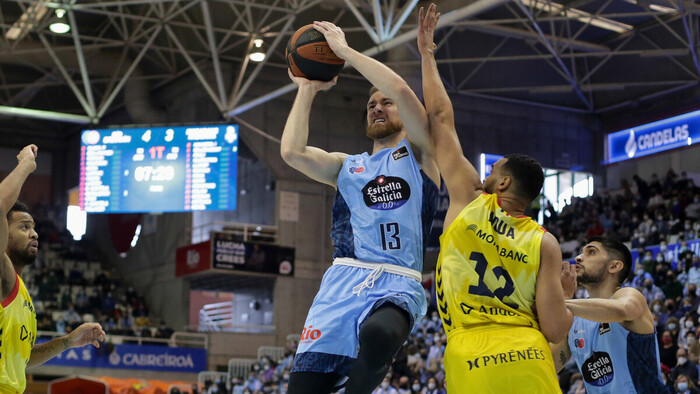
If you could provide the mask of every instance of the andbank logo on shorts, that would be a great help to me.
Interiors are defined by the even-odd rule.
[[[585,381],[590,384],[599,387],[603,386],[611,382],[614,377],[613,364],[608,353],[604,352],[594,352],[593,355],[586,360],[581,367],[582,374]]]
[[[352,174],[361,173],[365,171],[365,168],[362,166],[352,166],[351,168],[350,166],[348,170],[350,174]]]
[[[411,192],[409,184],[401,178],[381,175],[371,181],[362,189],[364,201],[368,208],[379,210],[390,210],[398,208],[405,204],[410,197]]]
[[[307,327],[304,327],[301,335],[300,342],[301,343],[310,343],[314,341],[322,336],[322,332],[318,329],[313,329],[313,325],[311,325]]]

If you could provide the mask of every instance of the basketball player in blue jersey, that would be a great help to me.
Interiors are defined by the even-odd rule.
[[[0,268],[0,348],[0,393],[23,393],[26,386],[25,368],[40,365],[68,349],[89,344],[99,347],[99,342],[104,340],[105,334],[98,323],[85,323],[67,335],[41,344],[35,344],[36,332],[36,313],[30,295],[20,276],[24,266],[33,263],[38,251],[38,236],[34,229],[35,224],[25,205],[17,202],[21,188],[26,179],[36,168],[36,157],[38,150],[35,145],[28,145],[17,155],[18,165],[0,184],[0,250],[5,250]]]
[[[328,22],[316,22],[313,26],[324,35],[334,53],[356,69],[374,85],[367,106],[367,136],[374,141],[372,153],[351,155],[307,146],[308,124],[312,101],[317,93],[335,85],[337,79],[328,82],[314,81],[289,75],[299,88],[281,139],[281,156],[288,164],[313,179],[336,188],[331,235],[336,249],[333,265],[324,275],[319,291],[308,314],[290,377],[288,394],[329,393],[347,376],[346,394],[370,393],[384,378],[394,355],[406,339],[413,326],[425,313],[427,305],[421,277],[424,250],[436,207],[439,178],[434,152],[429,138],[427,117],[424,108],[406,82],[389,68],[349,47],[340,28]]]
[[[633,287],[620,287],[628,277],[632,263],[631,255],[626,246],[615,240],[600,237],[590,239],[576,258],[576,264],[565,268],[562,274],[562,285],[565,291],[567,308],[574,314],[574,321],[566,341],[551,346],[557,369],[560,370],[572,355],[582,375],[587,393],[591,394],[602,393],[669,393],[663,381],[653,317],[642,294]],[[576,281],[588,291],[590,299],[571,299],[576,289]]]

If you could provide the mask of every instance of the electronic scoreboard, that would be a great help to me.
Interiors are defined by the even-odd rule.
[[[79,205],[86,212],[122,213],[127,212],[169,212],[203,210],[236,210],[237,179],[238,125],[198,125],[198,126],[146,128],[84,130],[81,135]]]

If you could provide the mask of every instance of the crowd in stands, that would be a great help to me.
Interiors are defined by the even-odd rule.
[[[699,373],[700,369],[700,290],[700,258],[687,244],[700,238],[700,188],[683,172],[679,175],[670,169],[663,180],[654,175],[649,182],[635,175],[632,185],[623,181],[621,191],[597,194],[586,198],[575,198],[558,214],[550,202],[544,204],[544,227],[559,238],[565,258],[573,259],[588,238],[602,235],[618,238],[638,253],[632,277],[625,285],[637,287],[646,297],[655,320],[663,377],[672,393],[700,393]],[[426,317],[421,321],[397,355],[387,376],[373,394],[445,394],[443,357],[446,339],[437,311],[432,306]],[[223,382],[213,382],[205,389],[204,393],[227,392],[234,394],[285,393],[293,352],[292,348],[283,360],[263,360],[250,371],[246,379],[234,378],[229,387]],[[585,393],[581,375],[572,359],[559,374],[562,393]],[[668,246],[677,243],[681,245],[672,254]],[[576,297],[586,297],[582,288]]]
[[[100,322],[107,334],[140,337],[170,338],[173,330],[162,325],[154,326],[145,298],[132,288],[124,284],[115,270],[104,270],[99,262],[88,262],[91,254],[84,242],[76,242],[60,222],[65,219],[58,207],[38,206],[33,208],[32,213],[35,220],[41,248],[38,258],[32,266],[25,269],[22,275],[35,304],[37,312],[37,327],[39,331],[56,332],[62,335],[70,332],[84,322]]]

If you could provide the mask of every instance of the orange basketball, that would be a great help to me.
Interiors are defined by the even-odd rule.
[[[298,29],[290,39],[287,45],[285,53],[287,63],[293,75],[313,80],[329,81],[339,73],[343,67],[345,61],[334,54],[330,48],[323,34],[313,28],[313,25],[309,24]]]

